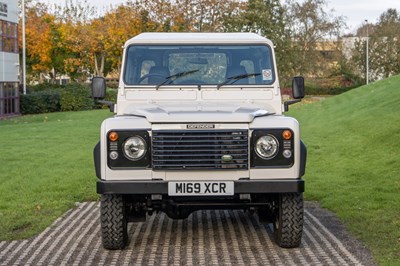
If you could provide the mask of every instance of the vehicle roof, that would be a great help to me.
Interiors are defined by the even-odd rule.
[[[132,38],[125,43],[125,47],[131,44],[205,44],[243,44],[262,43],[266,43],[272,46],[272,42],[268,39],[254,33],[206,33],[202,32],[188,33],[163,33],[159,32],[155,33],[142,33]]]

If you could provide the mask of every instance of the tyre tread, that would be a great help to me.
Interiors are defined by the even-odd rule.
[[[300,247],[302,235],[304,219],[303,193],[286,193],[281,195],[280,206],[279,206],[281,214],[281,226],[279,232],[275,232],[275,237],[277,242],[280,247],[287,248],[291,248]]]
[[[122,196],[118,195],[102,195],[101,200],[100,218],[101,222],[102,242],[104,248],[111,250],[123,249],[126,245],[128,237],[127,236],[127,227],[125,213],[124,208],[124,204]]]

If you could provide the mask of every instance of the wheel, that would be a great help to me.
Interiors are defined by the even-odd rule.
[[[274,228],[274,234],[276,243],[281,247],[286,248],[294,248],[299,246],[301,242],[302,233],[303,229],[303,214],[304,210],[303,203],[303,193],[284,193],[279,195],[277,202],[276,211],[273,224]]]
[[[102,243],[104,248],[112,250],[122,249],[126,246],[128,238],[127,231],[127,223],[125,207],[124,201],[122,195],[116,195],[112,194],[110,195],[102,195],[101,200],[100,217],[101,221]]]

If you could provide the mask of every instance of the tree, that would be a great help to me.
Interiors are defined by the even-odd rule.
[[[300,3],[289,0],[285,6],[278,0],[248,0],[244,5],[242,11],[228,15],[225,20],[225,31],[248,31],[258,33],[270,39],[274,42],[277,60],[280,70],[280,75],[285,84],[289,83],[290,77],[301,74],[307,76],[326,75],[325,67],[330,65],[326,61],[334,61],[331,57],[331,53],[323,53],[325,43],[327,38],[336,38],[340,35],[340,31],[344,24],[343,18],[332,16],[325,12],[327,3],[323,0],[310,0]],[[332,42],[328,44],[332,46]]]
[[[389,9],[381,14],[377,23],[375,24],[365,24],[357,30],[357,37],[359,37],[352,52],[352,62],[362,74],[365,78],[366,68],[366,46],[367,30],[368,30],[369,52],[369,79],[373,81],[379,79],[389,77],[400,73],[400,15],[396,9]]]
[[[55,78],[55,74],[60,68],[60,61],[61,61],[58,44],[59,40],[58,24],[54,15],[49,14],[46,6],[39,3],[37,3],[31,6],[27,6],[26,11],[26,37],[27,59],[27,67],[30,71],[39,75],[40,77],[40,73],[45,73],[51,76],[52,80]]]
[[[128,4],[118,6],[117,8],[106,13],[102,19],[103,21],[103,27],[104,33],[102,41],[102,45],[104,45],[104,52],[107,57],[107,60],[110,64],[112,69],[117,69],[119,73],[121,65],[122,53],[122,47],[125,41],[146,30],[151,31],[154,26],[149,18],[149,14],[137,3],[133,2],[128,2]]]
[[[143,0],[134,2],[147,12],[147,19],[153,23],[152,31],[165,31],[169,32],[192,31],[214,32],[223,30],[223,16],[235,9],[239,6],[238,1],[232,0],[177,0],[173,1],[165,0]]]
[[[386,78],[400,73],[400,16],[396,9],[389,9],[381,15],[374,31],[371,35],[370,43],[371,43],[370,49],[371,59],[371,68],[374,73],[373,79],[379,77]]]
[[[272,40],[275,46],[277,61],[280,71],[281,69],[280,75],[284,80],[288,80],[290,76],[292,76],[295,68],[293,64],[293,49],[292,40],[290,33],[289,25],[287,23],[288,19],[285,7],[281,4],[279,0],[250,0],[246,3],[242,4],[241,11],[228,14],[225,18],[225,31],[237,31],[254,32],[262,35]]]
[[[91,21],[96,12],[95,8],[90,5],[87,0],[76,0],[74,1],[70,0],[65,2],[65,6],[56,6],[55,13],[60,24],[59,30],[61,35],[59,46],[62,47],[65,57],[63,63],[63,73],[68,74],[71,78],[78,79],[84,79],[89,76],[93,69],[93,41],[97,40],[92,36],[97,33],[91,27]]]
[[[53,81],[61,74],[68,74],[71,78],[84,77],[92,69],[88,47],[91,39],[89,33],[93,32],[87,28],[88,23],[93,15],[93,10],[88,4],[86,0],[83,2],[78,1],[74,2],[70,1],[65,3],[65,6],[54,6],[53,11],[49,11],[48,7],[43,4],[37,3],[27,2],[26,11],[26,31],[27,65],[29,73],[39,77],[39,81],[43,79],[43,74],[49,76]]]
[[[292,49],[296,50],[297,55],[293,58],[296,60],[296,65],[293,65],[296,73],[314,76],[325,75],[329,72],[331,65],[326,61],[335,61],[320,51],[332,50],[332,45],[337,45],[337,41],[345,24],[342,16],[333,16],[333,9],[328,14],[325,10],[327,5],[325,0],[310,0],[300,3],[290,0],[288,6],[288,22],[290,27],[291,35],[293,39],[293,45]],[[336,46],[334,50],[339,49]]]
[[[194,30],[201,32],[220,32],[224,30],[224,16],[228,15],[238,9],[241,5],[238,1],[228,0],[198,0],[196,1],[192,1],[194,20]]]
[[[99,18],[93,20],[90,26],[88,26],[88,33],[91,38],[89,50],[91,55],[90,57],[94,63],[94,75],[102,77],[105,76],[105,66],[107,53],[106,52],[104,42],[107,35],[106,26],[104,18]],[[110,70],[108,68],[107,72]]]

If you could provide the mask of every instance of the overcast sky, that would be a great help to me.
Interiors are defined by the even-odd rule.
[[[346,17],[346,22],[349,28],[346,32],[354,32],[358,27],[362,25],[366,19],[372,23],[376,23],[380,15],[389,8],[396,8],[400,13],[400,0],[327,0],[329,9],[334,9],[337,16],[342,15]],[[112,5],[116,5],[127,2],[124,0],[96,0],[90,2],[101,10],[107,9]],[[53,4],[54,3],[58,3],[65,2],[64,0],[37,0],[40,2]]]

